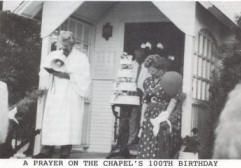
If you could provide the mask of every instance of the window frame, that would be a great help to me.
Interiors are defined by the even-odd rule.
[[[209,99],[209,90],[211,78],[212,71],[215,69],[215,63],[218,59],[217,58],[217,42],[213,35],[211,34],[209,30],[205,29],[201,29],[198,33],[195,45],[195,49],[193,67],[193,77],[192,81],[193,85],[192,84],[193,93],[192,98],[198,101],[207,102]]]

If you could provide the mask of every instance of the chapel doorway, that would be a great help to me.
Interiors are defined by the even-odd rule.
[[[150,42],[152,46],[152,49],[155,48],[158,42],[161,42],[170,56],[174,56],[175,58],[172,62],[171,70],[173,70],[183,74],[183,68],[184,46],[184,34],[173,24],[169,22],[151,22],[149,23],[127,23],[125,24],[124,45],[124,51],[132,55],[135,49],[141,46],[142,43]]]
[[[76,48],[82,52],[88,57],[90,65],[91,67],[91,60],[90,58],[92,45],[93,33],[93,26],[75,17],[71,16],[56,30],[59,31],[63,30],[66,31],[70,31],[73,33],[75,40],[75,48]],[[84,113],[83,117],[84,119],[82,125],[82,132],[81,145],[74,146],[73,149],[79,151],[86,150],[89,148],[90,142],[90,132],[91,112],[90,114],[91,106],[91,97],[92,85],[90,85],[87,96],[84,101]],[[55,45],[51,45],[51,50],[56,50],[56,46]]]

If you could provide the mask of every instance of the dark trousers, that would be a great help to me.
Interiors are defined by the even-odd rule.
[[[120,145],[121,151],[125,151],[124,152],[128,150],[128,144],[130,144],[134,142],[138,136],[138,134],[140,126],[141,106],[134,106],[126,105],[121,107],[120,112],[119,131],[118,144]]]
[[[65,158],[69,157],[70,153],[71,155],[72,145],[62,145],[60,149],[60,156],[61,158]],[[41,152],[41,153],[45,154],[50,157],[53,155],[55,146],[48,146],[46,145],[42,147]]]

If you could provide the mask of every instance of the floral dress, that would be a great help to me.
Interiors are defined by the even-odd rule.
[[[161,112],[165,111],[168,105],[171,98],[163,89],[160,83],[161,79],[155,81],[151,76],[144,81],[144,103],[147,103],[147,107],[144,115],[144,119],[142,125],[142,132],[138,146],[138,150],[137,159],[167,159],[174,158],[175,153],[177,153],[179,147],[181,142],[180,130],[181,126],[181,108],[177,108],[170,114],[169,119],[172,125],[172,132],[169,131],[169,125],[165,122],[161,123],[159,131],[157,136],[153,136],[153,126],[150,121],[150,119],[156,118]]]

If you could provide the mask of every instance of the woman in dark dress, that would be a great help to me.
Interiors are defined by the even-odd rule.
[[[168,62],[165,58],[158,55],[149,55],[145,61],[145,65],[152,76],[148,78],[144,81],[144,102],[146,106],[144,113],[142,117],[142,127],[140,141],[139,141],[137,158],[142,159],[167,159],[174,158],[174,156],[177,152],[181,142],[180,130],[181,126],[181,110],[179,100],[179,92],[173,94],[169,94],[168,90],[163,87],[163,76],[166,72],[168,64]],[[177,86],[180,91],[181,86]],[[172,91],[172,87],[169,91]],[[173,88],[174,90],[178,88]]]

